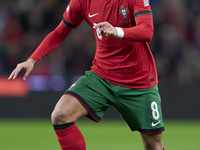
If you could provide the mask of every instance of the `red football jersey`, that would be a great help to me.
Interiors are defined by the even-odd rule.
[[[147,42],[145,41],[140,41],[139,39],[129,40],[126,38],[126,31],[123,39],[118,38],[104,35],[98,35],[98,29],[93,29],[96,39],[97,46],[96,48],[96,52],[91,70],[106,80],[115,84],[127,87],[134,88],[149,88],[154,86],[158,83],[157,74],[155,63],[153,56]],[[136,26],[136,18],[141,15],[152,15],[148,0],[71,0],[63,16],[63,22],[68,26],[76,29],[85,18],[88,24],[92,27],[96,24],[100,22],[106,21],[115,27],[120,27],[124,29]]]

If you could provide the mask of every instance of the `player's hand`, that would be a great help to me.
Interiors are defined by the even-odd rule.
[[[23,80],[26,80],[32,70],[34,66],[35,62],[33,59],[29,59],[26,61],[18,64],[14,70],[13,70],[8,79],[9,80],[15,79],[20,71],[23,70],[25,70],[25,73],[23,77]]]
[[[106,22],[101,22],[93,26],[94,29],[98,29],[99,27],[99,33],[98,34],[100,35],[105,34],[107,36],[111,36],[116,37],[118,33],[115,27],[113,27],[110,23]]]

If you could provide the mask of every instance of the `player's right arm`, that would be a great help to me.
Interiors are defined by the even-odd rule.
[[[29,75],[33,68],[35,63],[40,60],[48,54],[59,46],[64,40],[68,35],[72,29],[73,28],[67,27],[61,20],[61,23],[57,26],[55,30],[54,30],[45,37],[45,38],[34,52],[29,58],[28,60],[22,63],[19,63],[14,70],[13,70],[8,79],[9,80],[15,79],[21,70],[25,70],[25,73],[23,77],[23,80],[27,80],[26,79]]]
[[[80,0],[71,0],[70,3],[65,11],[63,15],[63,19],[60,24],[59,24],[55,30],[48,34],[42,42],[34,52],[29,58],[28,60],[22,63],[18,64],[11,74],[8,79],[10,80],[16,78],[18,74],[21,70],[25,70],[26,71],[24,76],[23,79],[26,80],[26,79],[32,70],[34,66],[35,63],[40,60],[56,48],[61,44],[68,35],[73,28],[77,28],[83,20],[81,5],[79,1]]]
[[[65,25],[63,21],[62,20],[58,26],[57,26],[55,30],[48,34],[42,42],[34,52],[29,58],[31,58],[35,60],[36,62],[40,60],[48,54],[59,46],[65,39],[68,35],[72,29],[72,28],[69,27]]]

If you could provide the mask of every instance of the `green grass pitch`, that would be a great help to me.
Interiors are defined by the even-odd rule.
[[[20,119],[0,119],[0,150],[60,150],[58,142],[52,126],[50,120],[45,119],[41,120],[39,119]],[[100,123],[94,123],[89,120],[84,119],[77,122],[77,126],[79,127],[83,134],[86,140],[87,150],[143,150],[142,141],[139,132],[131,132],[125,122],[121,120],[107,120],[103,119]],[[168,120],[164,122],[166,131],[163,134],[163,139],[166,150],[195,150],[200,149],[200,141],[199,143],[200,135],[200,121],[184,120],[186,121],[173,121]]]

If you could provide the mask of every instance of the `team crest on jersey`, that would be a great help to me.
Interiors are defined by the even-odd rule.
[[[129,13],[128,8],[125,7],[125,5],[120,5],[119,12],[119,14],[123,16],[123,21],[122,19],[121,23],[129,23],[129,19],[128,14]]]
[[[149,0],[142,0],[144,1],[144,5],[145,7],[149,5]]]

